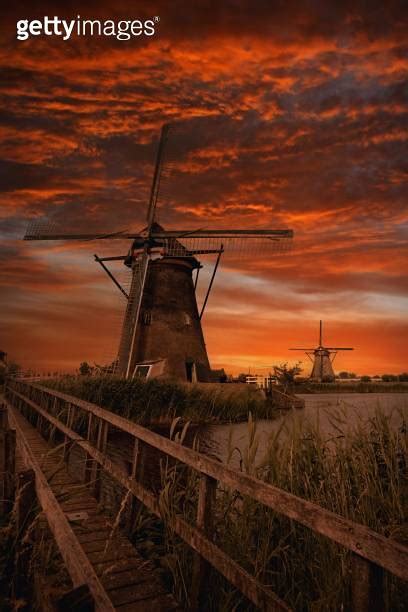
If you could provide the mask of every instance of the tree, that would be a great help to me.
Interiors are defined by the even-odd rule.
[[[302,372],[302,368],[300,366],[301,362],[297,362],[294,367],[288,367],[287,363],[280,364],[279,366],[274,366],[274,374],[279,384],[283,387],[285,391],[291,386],[295,384],[295,377]]]
[[[340,379],[348,379],[349,377],[349,373],[346,371],[341,371],[338,376],[339,376]]]
[[[371,381],[371,377],[367,375],[363,375],[362,377],[361,375],[361,382],[369,382]]]
[[[391,374],[383,374],[381,377],[382,381],[385,382],[396,382],[398,379],[399,378],[395,375]]]
[[[402,372],[398,377],[400,382],[408,382],[408,373],[406,372]]]
[[[79,367],[79,373],[84,376],[88,376],[91,375],[93,369],[88,363],[84,361],[83,363],[82,361]]]

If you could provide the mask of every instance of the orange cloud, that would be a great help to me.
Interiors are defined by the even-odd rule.
[[[296,340],[315,337],[315,321],[325,318],[338,341],[355,344],[355,353],[339,358],[339,364],[359,372],[406,371],[407,283],[405,275],[408,213],[406,170],[406,24],[396,5],[366,11],[344,3],[323,3],[313,12],[308,2],[258,3],[257,8],[243,0],[235,4],[236,10],[204,0],[187,7],[185,2],[157,0],[154,9],[162,20],[156,38],[125,43],[102,38],[66,40],[36,37],[22,43],[15,40],[15,21],[22,15],[20,7],[10,8],[0,40],[1,91],[0,136],[2,140],[0,229],[1,295],[2,306],[1,347],[22,361],[54,369],[74,368],[82,359],[101,361],[106,346],[115,347],[122,306],[117,304],[115,290],[92,261],[92,254],[124,254],[128,243],[22,243],[28,219],[48,217],[58,226],[75,231],[114,231],[144,228],[159,129],[165,120],[173,123],[159,203],[159,221],[170,228],[291,227],[296,231],[292,250],[279,256],[262,247],[248,250],[245,256],[226,252],[205,319],[205,333],[212,362],[235,370],[251,364],[296,358],[287,350]],[[136,11],[134,2],[89,2],[80,15],[97,18],[128,16]],[[45,1],[24,17],[57,11]],[[153,7],[141,2],[136,10],[150,18]],[[67,5],[58,14],[70,18]]]

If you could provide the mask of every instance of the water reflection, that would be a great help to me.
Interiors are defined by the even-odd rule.
[[[293,435],[294,429],[302,427],[306,430],[308,425],[317,427],[325,439],[329,439],[358,426],[367,426],[368,421],[375,416],[376,412],[380,411],[388,417],[391,426],[397,428],[401,425],[402,419],[408,420],[408,394],[403,393],[383,394],[319,394],[299,395],[305,402],[305,408],[301,410],[293,410],[281,413],[275,420],[258,420],[256,426],[256,434],[258,438],[258,448],[255,460],[260,461],[267,451],[271,436],[278,434],[283,437]],[[234,424],[205,426],[198,433],[201,451],[215,456],[224,462],[228,461],[231,448],[235,449],[230,459],[230,466],[239,469],[242,456],[248,446],[249,434],[249,427],[247,422]]]

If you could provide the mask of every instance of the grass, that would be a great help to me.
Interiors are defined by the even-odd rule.
[[[379,411],[366,425],[358,424],[353,429],[347,428],[341,413],[332,418],[338,434],[326,440],[317,427],[296,425],[289,435],[282,430],[271,436],[266,454],[257,462],[258,436],[256,421],[249,419],[247,447],[243,453],[242,470],[347,518],[369,527],[383,535],[408,545],[407,504],[408,500],[406,423],[401,415],[401,428],[390,429],[388,418]],[[245,569],[274,591],[296,611],[326,612],[350,609],[350,552],[327,539],[255,502],[221,487],[217,493],[214,534],[214,541]],[[150,540],[161,545],[162,564],[172,574],[175,594],[188,608],[192,577],[193,555],[176,535],[155,520],[149,523],[147,514],[134,535],[140,541],[148,529]],[[197,479],[186,468],[165,464],[162,473],[163,492],[161,496],[162,513],[166,525],[170,516],[180,512],[193,524],[196,510]],[[201,604],[204,610],[252,610],[250,604],[213,570],[208,583],[212,585]],[[408,588],[397,579],[386,573],[385,584],[385,610],[392,612],[405,610]],[[228,455],[231,459],[234,450],[231,444]]]
[[[240,420],[249,414],[247,444],[241,451],[241,469],[245,472],[319,505],[408,546],[408,526],[406,521],[408,497],[407,417],[401,412],[398,425],[380,410],[367,422],[347,423],[347,414],[331,414],[333,433],[328,436],[316,425],[293,419],[290,432],[285,424],[269,437],[266,451],[260,457],[258,425],[252,417],[248,399],[237,409],[230,398],[204,397],[202,388],[140,382],[125,383],[116,379],[68,378],[52,383],[62,390],[105,406],[126,417],[145,423],[161,417],[204,420]],[[350,554],[347,550],[248,498],[219,486],[215,505],[213,537],[217,545],[263,584],[275,592],[296,611],[327,612],[350,609]],[[159,565],[178,599],[188,609],[191,604],[191,590],[194,555],[169,527],[171,517],[178,513],[194,525],[197,508],[198,474],[176,462],[162,459],[160,503],[162,522],[141,508],[135,520],[132,538],[142,551]],[[216,572],[212,570],[206,584],[210,585],[201,602],[201,609],[211,611],[231,610],[250,611],[252,606]],[[387,573],[385,579],[385,611],[393,612],[406,610],[408,587]],[[184,426],[181,435],[173,427],[170,434],[182,444],[186,431]],[[228,445],[228,462],[232,461],[235,451],[231,435]],[[118,522],[126,502],[119,507]],[[199,406],[200,397],[205,407]]]
[[[250,412],[258,418],[273,418],[278,411],[269,399],[265,399],[262,393],[250,385],[226,384],[184,384],[154,379],[146,382],[139,379],[127,381],[117,377],[103,377],[67,376],[61,378],[43,381],[43,385],[97,404],[135,422],[146,425],[162,423],[170,424],[174,418],[180,417],[194,423],[229,422],[246,421]]]
[[[339,382],[325,383],[312,382],[308,381],[304,382],[298,382],[293,386],[292,391],[299,394],[308,393],[342,393],[408,393],[408,383],[404,382],[377,382],[373,380],[369,382],[347,382],[343,383]]]
[[[29,610],[33,612],[44,612],[54,610],[56,601],[67,591],[71,589],[72,585],[60,554],[38,505],[35,500],[24,525],[17,525],[17,509],[20,492],[18,492],[13,509],[3,520],[0,530],[0,611],[5,612],[14,612],[18,610]]]

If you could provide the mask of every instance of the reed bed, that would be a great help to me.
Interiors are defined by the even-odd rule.
[[[133,421],[146,425],[162,423],[171,423],[173,419],[179,417],[194,423],[229,422],[238,422],[247,420],[250,412],[258,418],[271,418],[276,415],[277,411],[272,402],[263,396],[259,390],[247,384],[200,384],[192,385],[154,379],[146,381],[139,379],[128,381],[115,376],[96,377],[74,376],[67,376],[55,379],[47,380],[42,383],[49,387],[97,404]]]
[[[248,423],[248,444],[242,455],[242,470],[358,523],[363,524],[386,536],[408,545],[408,525],[406,521],[408,494],[407,467],[407,428],[402,414],[400,428],[392,429],[386,416],[379,411],[367,424],[358,424],[351,430],[340,414],[332,418],[338,434],[326,439],[316,426],[298,424],[289,432],[282,429],[270,437],[267,453],[258,461],[258,435],[256,422],[250,419]],[[214,542],[243,567],[276,593],[296,611],[329,612],[350,609],[350,552],[329,540],[251,500],[226,489],[218,488],[215,512]],[[161,505],[164,524],[143,514],[133,537],[141,542],[149,534],[147,539],[155,544],[156,561],[160,549],[160,564],[171,575],[175,594],[184,605],[191,606],[189,586],[192,582],[193,554],[168,527],[170,517],[177,512],[193,523],[196,510],[197,481],[195,475],[185,468],[165,463],[162,467],[162,487]],[[213,570],[208,580],[209,589],[201,603],[202,610],[252,610],[251,605]],[[387,573],[385,579],[385,610],[392,612],[406,610],[408,586]],[[236,452],[231,441],[229,458]]]
[[[319,425],[290,419],[291,429],[283,422],[282,427],[269,437],[266,452],[259,454],[259,426],[252,416],[250,400],[235,409],[223,398],[218,405],[215,397],[203,399],[200,387],[192,388],[189,394],[183,386],[155,381],[126,383],[117,379],[83,378],[60,379],[49,385],[103,406],[137,422],[150,423],[159,417],[173,418],[175,425],[169,435],[182,444],[187,440],[186,420],[239,420],[248,415],[248,432],[246,448],[237,451],[230,435],[227,463],[232,461],[236,453],[240,454],[240,469],[246,472],[404,544],[408,545],[407,503],[408,499],[407,411],[391,418],[379,409],[371,419],[351,424],[341,411],[331,415],[332,431],[330,435],[319,429]],[[347,550],[267,508],[230,490],[219,487],[215,503],[213,536],[215,543],[262,583],[276,593],[296,611],[325,612],[350,610],[350,555]],[[195,556],[169,527],[172,515],[179,514],[193,524],[197,515],[197,474],[176,462],[163,459],[161,463],[161,485],[160,504],[162,520],[153,517],[140,506],[133,527],[132,538],[142,552],[162,568],[164,578],[187,610],[191,605],[191,588]],[[207,611],[237,610],[250,611],[252,606],[216,572],[211,570],[200,608]],[[385,611],[392,612],[405,611],[408,598],[408,586],[387,573],[385,579]],[[215,407],[223,413],[220,419]],[[200,397],[205,407],[199,406]]]

